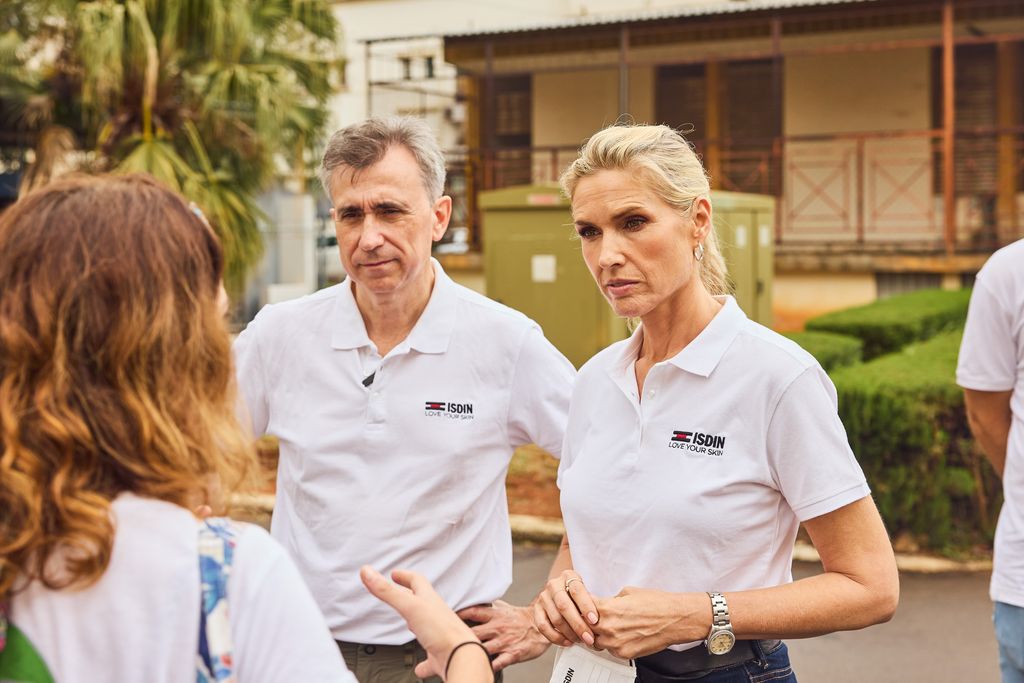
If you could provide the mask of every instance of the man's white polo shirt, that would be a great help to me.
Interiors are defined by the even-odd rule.
[[[1012,391],[1011,400],[1012,417],[1003,476],[1004,501],[999,515],[994,544],[994,562],[990,593],[992,600],[1024,607],[1024,240],[1019,240],[995,252],[978,273],[972,294],[957,366],[957,383],[964,388],[982,391]]]
[[[428,304],[408,338],[381,359],[368,336],[348,281],[295,301],[265,307],[234,343],[239,384],[256,432],[280,437],[277,497],[271,532],[292,555],[338,640],[396,645],[413,639],[400,616],[366,592],[357,575],[361,565],[369,564],[382,571],[408,567],[425,575],[453,609],[494,601],[511,585],[511,544],[504,480],[513,448],[534,442],[556,455],[560,453],[575,370],[527,317],[452,282],[435,261],[435,284]],[[364,379],[375,371],[373,382],[364,387]]]
[[[837,413],[835,388],[816,360],[793,342],[749,320],[731,297],[725,297],[723,306],[702,333],[673,358],[654,365],[645,379],[642,401],[638,397],[634,368],[643,334],[642,327],[629,339],[610,346],[581,368],[574,391],[559,473],[563,513],[574,566],[593,594],[612,597],[627,585],[677,592],[736,591],[790,583],[792,550],[799,522],[823,515],[869,495],[865,478],[850,449]]]

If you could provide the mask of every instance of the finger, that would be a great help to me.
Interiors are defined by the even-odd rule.
[[[414,675],[419,679],[425,679],[434,676],[439,676],[441,672],[435,671],[429,660],[424,660],[416,665],[414,669]]]
[[[456,613],[461,619],[481,623],[485,623],[494,618],[496,610],[493,607],[485,605],[476,605],[461,609]]]
[[[194,514],[197,518],[204,519],[212,515],[213,514],[212,507],[204,504],[199,506],[194,509]]]
[[[379,599],[400,611],[406,605],[409,594],[406,589],[397,586],[389,581],[372,567],[365,565],[360,570],[360,577],[369,592]]]
[[[555,630],[562,635],[563,639],[570,643],[576,643],[580,642],[580,638],[566,620],[565,616],[561,609],[557,606],[556,599],[549,592],[545,592],[540,597],[539,603],[543,606],[548,621]],[[555,595],[560,596],[568,601],[568,596],[560,588]],[[575,605],[571,608],[575,611]]]
[[[597,624],[599,619],[599,614],[595,600],[581,581],[574,581],[568,586],[567,591],[571,599],[578,609],[579,613],[584,616],[589,625]]]
[[[572,597],[563,589],[555,594],[553,600],[565,623],[577,638],[588,645],[593,645],[594,641],[593,633],[588,625]],[[558,628],[561,632],[567,634],[565,628]],[[577,587],[575,582],[571,588]],[[555,623],[556,628],[561,625]]]
[[[501,635],[501,630],[496,628],[489,624],[479,624],[471,627],[471,629],[478,639],[485,642],[495,638]]]
[[[391,577],[394,582],[410,590],[414,593],[419,593],[425,588],[430,588],[429,582],[421,575],[413,571],[404,569],[396,569],[391,572]]]
[[[543,605],[543,597],[539,597],[533,607],[534,625],[542,635],[550,642],[556,645],[567,647],[573,643],[566,641],[564,636],[555,629],[549,622],[546,611]]]
[[[502,650],[502,644],[495,640],[483,641],[481,638],[481,643],[487,651],[489,656],[493,656],[499,654]]]
[[[511,665],[516,663],[516,658],[510,653],[506,652],[501,654],[492,660],[492,670],[496,673]]]

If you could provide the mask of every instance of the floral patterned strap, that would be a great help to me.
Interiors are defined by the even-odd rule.
[[[234,683],[232,655],[232,645],[228,615],[227,589],[237,538],[236,529],[228,518],[208,518],[200,523],[199,534],[199,560],[201,584],[201,610],[199,630],[199,651],[197,655],[197,683]]]
[[[8,626],[8,612],[9,608],[7,602],[0,602],[0,652],[3,652],[6,646]]]

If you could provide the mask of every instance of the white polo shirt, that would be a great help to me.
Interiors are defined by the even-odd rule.
[[[1024,239],[996,251],[978,273],[972,294],[957,366],[957,383],[964,388],[983,391],[1013,391],[1011,398],[1012,419],[1002,480],[1004,500],[997,525],[994,548],[994,562],[990,593],[992,600],[1024,607]]]
[[[581,369],[575,386],[558,478],[562,508],[574,566],[594,595],[612,596],[628,585],[678,592],[737,591],[790,583],[792,550],[799,522],[831,512],[870,494],[839,419],[834,386],[814,358],[791,341],[749,320],[731,297],[723,297],[725,303],[707,327],[675,357],[654,365],[645,379],[643,400],[639,400],[634,370],[644,330],[602,351]]]
[[[453,609],[489,602],[502,596],[512,581],[511,541],[504,481],[513,448],[534,442],[557,456],[561,447],[575,370],[527,317],[452,282],[435,261],[435,284],[428,304],[408,338],[381,359],[369,338],[348,281],[289,303],[266,306],[234,343],[239,384],[256,434],[271,433],[281,440],[272,534],[292,555],[338,640],[379,644],[400,644],[413,639],[399,615],[366,592],[357,573],[367,563],[384,572],[409,567],[425,575]],[[367,388],[362,381],[373,371],[376,376]]]

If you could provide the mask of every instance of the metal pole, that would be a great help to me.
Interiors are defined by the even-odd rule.
[[[783,61],[781,40],[783,31],[782,20],[778,17],[773,17],[771,21],[771,31],[773,62],[772,67],[773,125],[775,138],[772,147],[774,162],[771,167],[776,179],[775,188],[776,203],[775,220],[775,238],[778,243],[782,243],[784,214],[783,207],[784,202],[785,148],[784,144],[785,136],[783,130],[784,95],[783,84]]]
[[[372,114],[373,103],[372,102],[372,94],[373,82],[371,77],[372,73],[371,68],[372,46],[372,41],[365,42],[364,59],[364,68],[366,84],[366,117],[369,118]]]
[[[948,255],[952,256],[955,251],[956,237],[956,210],[954,153],[955,147],[955,91],[954,30],[954,0],[945,0],[943,7],[943,166],[944,232],[945,248]]]
[[[493,72],[494,50],[493,41],[488,40],[485,46],[485,71],[484,90],[480,105],[482,120],[483,145],[482,156],[484,163],[484,189],[491,189],[495,187],[494,151],[496,140],[495,130],[496,124],[496,97]]]
[[[618,107],[620,117],[629,113],[629,68],[628,61],[629,39],[629,26],[623,25],[620,29],[619,64],[619,87],[618,94],[619,98]]]

